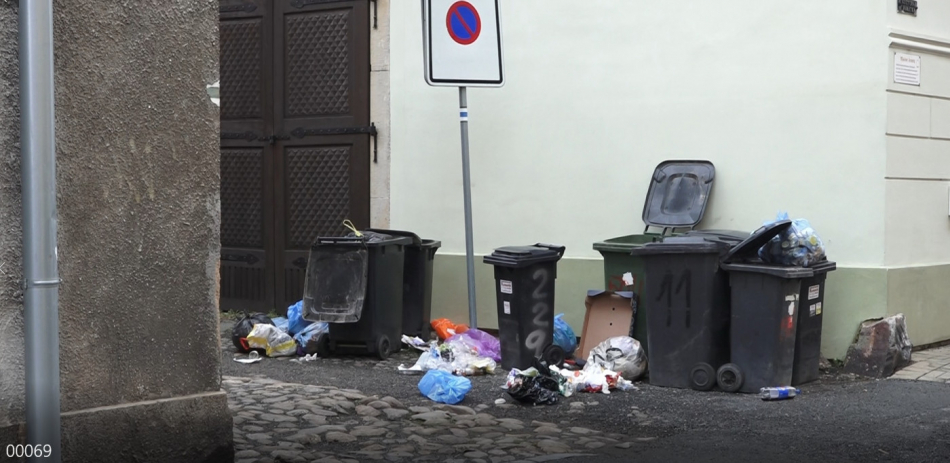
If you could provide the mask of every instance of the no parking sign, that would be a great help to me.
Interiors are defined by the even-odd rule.
[[[503,59],[500,14],[497,0],[423,0],[423,14],[425,77],[427,83],[432,86],[501,87],[504,83]]]

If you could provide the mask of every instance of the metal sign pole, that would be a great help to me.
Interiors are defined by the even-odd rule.
[[[470,328],[477,328],[476,295],[475,290],[473,233],[469,155],[468,117],[467,98],[467,88],[463,86],[459,88],[460,121],[462,152],[463,182],[464,209],[465,219],[467,272],[468,286],[469,324]]]

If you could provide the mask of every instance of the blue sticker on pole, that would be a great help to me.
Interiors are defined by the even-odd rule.
[[[449,8],[446,18],[446,27],[451,38],[456,42],[462,45],[469,45],[475,42],[481,33],[482,23],[478,12],[473,5],[466,1],[458,1]]]

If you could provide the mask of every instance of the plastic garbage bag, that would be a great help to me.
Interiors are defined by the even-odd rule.
[[[263,313],[255,313],[253,314],[246,314],[240,319],[236,323],[232,329],[232,342],[239,352],[246,353],[251,350],[247,344],[246,339],[253,329],[255,324],[264,324],[273,325],[273,321]]]
[[[256,324],[247,337],[247,343],[250,348],[260,348],[265,350],[266,355],[270,357],[285,356],[291,356],[296,354],[296,343],[292,337],[277,328],[276,326],[267,324]]]
[[[563,349],[567,357],[573,354],[577,347],[577,340],[575,332],[567,322],[563,320],[564,313],[556,315],[554,322],[554,343]]]
[[[407,335],[402,335],[401,342],[412,348],[416,349],[423,352],[428,350],[428,343],[420,338],[416,336],[417,337],[411,337]]]
[[[510,396],[518,402],[529,403],[536,405],[550,405],[558,403],[559,387],[558,381],[553,378],[542,375],[537,369],[533,367],[523,371],[516,369],[511,370],[506,381],[506,388]]]
[[[440,339],[445,340],[454,335],[465,332],[470,328],[463,324],[457,324],[445,318],[440,318],[431,322],[431,325],[438,335]]]
[[[287,332],[289,331],[289,320],[284,317],[277,317],[272,319],[274,325],[282,331]]]
[[[462,342],[474,348],[478,355],[482,357],[487,357],[497,362],[501,362],[501,356],[500,352],[501,348],[499,340],[493,336],[483,331],[473,328],[445,339],[447,344],[454,341]]]
[[[647,357],[640,344],[636,339],[628,336],[620,336],[607,339],[590,351],[584,370],[586,371],[595,365],[607,370],[619,373],[624,378],[632,381],[637,379],[643,375],[647,368]]]
[[[786,266],[808,267],[826,259],[825,247],[820,237],[807,220],[799,218],[792,221],[792,225],[785,231],[772,239],[759,250],[759,256],[764,262]],[[768,225],[783,220],[789,220],[787,212],[778,213],[777,220],[764,223]]]
[[[293,336],[293,338],[305,353],[311,354],[316,352],[316,344],[321,334],[329,334],[329,327],[327,322],[316,322],[308,325],[299,332]]]
[[[303,319],[303,302],[302,300],[288,307],[288,334],[295,335],[303,331],[308,326],[314,322]]]
[[[455,376],[448,372],[440,370],[432,370],[427,372],[419,382],[418,387],[421,393],[428,398],[436,402],[453,405],[461,402],[472,387],[471,381],[467,378]]]

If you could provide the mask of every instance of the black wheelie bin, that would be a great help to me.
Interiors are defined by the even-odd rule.
[[[366,232],[360,237],[318,238],[311,248],[304,288],[303,309],[305,319],[317,322],[329,322],[329,334],[318,339],[318,356],[325,357],[337,351],[350,350],[373,354],[384,360],[401,348],[405,248],[413,243],[411,238]]]
[[[498,248],[490,255],[484,257],[484,263],[493,265],[496,284],[499,336],[501,348],[501,365],[506,371],[513,368],[526,369],[534,365],[536,359],[540,358],[549,365],[557,365],[563,363],[565,352],[554,343],[555,282],[557,275],[557,263],[564,254],[565,247],[545,244],[538,244],[530,246],[515,246]]]
[[[791,386],[795,355],[796,335],[799,316],[802,281],[813,277],[814,273],[810,268],[773,265],[763,263],[758,257],[758,250],[773,237],[792,226],[790,221],[783,221],[762,228],[745,241],[736,246],[724,257],[722,268],[728,272],[731,291],[730,363],[722,366],[717,373],[717,381],[722,389],[728,392],[758,393],[761,387]]]
[[[433,266],[435,255],[442,242],[429,239],[422,239],[414,233],[396,230],[374,229],[368,229],[365,231],[395,236],[409,237],[413,242],[405,247],[405,262],[403,280],[403,309],[401,334],[412,336],[418,336],[424,339],[430,339],[430,329],[433,271]]]

